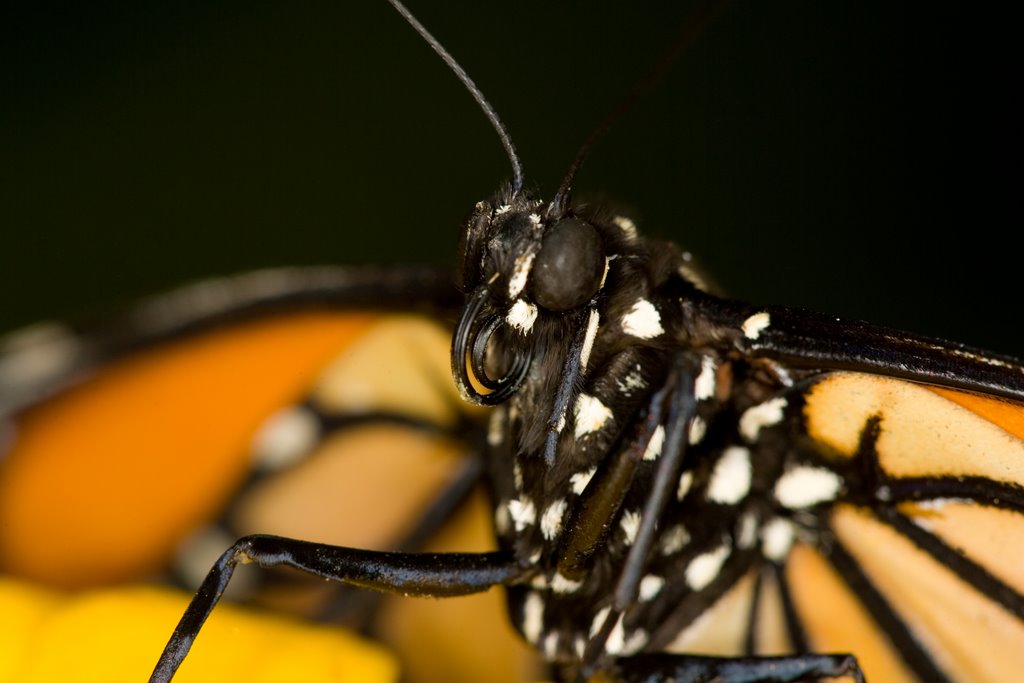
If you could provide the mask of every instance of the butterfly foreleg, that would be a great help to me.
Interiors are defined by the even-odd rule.
[[[495,585],[512,583],[529,571],[508,552],[474,553],[400,553],[373,551],[334,546],[266,535],[254,535],[241,538],[219,558],[207,575],[175,629],[158,662],[150,679],[152,683],[169,681],[183,661],[205,622],[226,588],[237,565],[251,563],[266,568],[287,566],[323,578],[363,588],[412,596],[444,597],[482,592]]]

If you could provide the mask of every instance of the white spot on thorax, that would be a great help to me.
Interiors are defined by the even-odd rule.
[[[556,573],[552,578],[551,583],[551,587],[552,591],[562,594],[572,593],[576,591],[582,586],[582,582],[569,579],[560,573]]]
[[[661,322],[660,314],[653,304],[645,299],[639,299],[621,319],[622,332],[641,339],[651,339],[660,335],[664,332]]]
[[[592,622],[589,632],[590,637],[594,637],[601,629],[611,610],[611,605],[602,608],[595,616]]]
[[[535,522],[536,514],[536,510],[532,501],[525,497],[509,501],[508,506],[508,510],[515,527],[515,531],[523,531],[526,527],[531,525]]]
[[[563,519],[567,506],[565,499],[561,499],[548,506],[542,514],[540,524],[541,532],[545,539],[550,540],[554,539],[562,530]]]
[[[783,397],[776,397],[749,408],[741,416],[739,422],[739,429],[742,436],[750,442],[754,442],[762,428],[772,426],[780,422],[784,416],[784,410],[787,405],[787,399]]]
[[[664,532],[661,536],[659,542],[659,548],[662,555],[668,556],[676,553],[686,546],[689,542],[691,537],[683,525],[677,524]]]
[[[510,326],[523,334],[528,334],[532,329],[538,315],[538,310],[535,305],[522,299],[517,299],[508,312],[506,316],[506,322]]]
[[[639,511],[628,510],[623,515],[620,524],[625,537],[625,544],[630,545],[634,542],[640,527],[641,521],[641,516]]]
[[[599,322],[600,316],[596,308],[592,308],[589,313],[587,329],[580,355],[581,369],[586,370],[599,326]]]
[[[623,650],[625,643],[625,636],[623,622],[623,615],[620,615],[608,636],[605,643],[605,651],[613,655],[619,655],[623,654]]]
[[[570,477],[570,481],[573,493],[579,495],[583,493],[592,478],[596,472],[596,467],[591,467],[591,468],[583,472],[576,473]]]
[[[588,394],[580,394],[575,405],[574,417],[575,421],[575,436],[579,438],[586,434],[600,430],[613,416],[611,409],[606,406],[597,398]]]
[[[753,340],[757,339],[760,335],[770,324],[770,315],[766,310],[755,314],[746,319],[742,324],[742,331],[747,338]]]
[[[639,597],[641,601],[649,601],[656,597],[661,590],[665,583],[665,578],[654,575],[647,575],[640,581],[639,588]]]
[[[646,380],[643,378],[641,366],[637,364],[634,369],[629,372],[625,377],[617,381],[617,387],[621,392],[627,396],[631,395],[634,391],[646,388],[647,384]]]
[[[508,533],[511,522],[507,502],[499,505],[495,508],[494,520],[496,532],[500,535],[504,535]]]
[[[753,547],[757,541],[758,523],[756,515],[752,512],[748,512],[740,518],[736,538],[736,544],[738,548],[746,550]]]
[[[782,518],[773,518],[761,529],[762,552],[767,559],[777,562],[784,560],[788,554],[794,538],[794,527],[790,521]]]
[[[826,469],[808,466],[797,466],[784,473],[776,483],[774,493],[777,500],[785,507],[791,509],[805,508],[820,503],[834,500],[842,487],[842,479],[835,473]]]
[[[542,649],[544,656],[548,659],[554,659],[557,652],[560,633],[557,631],[551,631],[544,639]]]
[[[688,586],[694,591],[702,590],[712,583],[718,575],[722,566],[730,554],[729,546],[721,545],[716,549],[697,556],[690,563],[685,572],[685,579]]]
[[[642,459],[648,461],[655,460],[661,453],[665,438],[665,431],[664,426],[659,424],[655,429],[646,448]]]
[[[490,447],[494,448],[499,446],[503,443],[506,426],[507,411],[504,407],[493,410],[488,422],[487,442]]]
[[[707,425],[704,419],[697,415],[695,415],[691,420],[688,432],[688,443],[691,445],[695,445],[701,442],[706,434],[707,429]]]
[[[541,595],[535,591],[531,591],[526,597],[524,604],[522,629],[524,636],[528,642],[536,644],[540,638],[543,626],[544,603]]]
[[[715,396],[717,364],[714,358],[708,354],[702,357],[701,366],[701,370],[696,379],[694,385],[694,398],[699,401],[709,399]]]
[[[605,650],[608,654],[615,655],[623,655],[627,656],[636,652],[642,648],[647,642],[647,633],[640,629],[635,630],[627,640],[623,623],[624,615],[620,615],[619,618],[609,634],[605,644]]]
[[[509,279],[509,284],[508,295],[509,299],[517,299],[525,287],[527,281],[532,267],[535,256],[535,252],[531,251],[530,252],[516,256],[513,268],[513,272]]]
[[[676,494],[677,500],[681,501],[691,489],[693,481],[693,472],[690,470],[685,470],[680,476]]]
[[[316,417],[308,408],[292,407],[281,410],[267,419],[258,430],[253,438],[252,455],[254,466],[265,471],[277,471],[297,463],[313,449],[320,434],[320,426]]]
[[[512,207],[508,203],[499,207],[495,211],[495,215],[501,215],[510,211]],[[478,208],[480,206],[478,203]]]
[[[632,220],[624,216],[614,216],[612,221],[623,233],[626,238],[631,241],[636,239],[638,235],[637,227]]]
[[[750,456],[750,451],[746,448],[738,446],[727,447],[713,469],[707,491],[707,497],[710,501],[723,504],[735,504],[744,498],[750,490],[752,471]]]

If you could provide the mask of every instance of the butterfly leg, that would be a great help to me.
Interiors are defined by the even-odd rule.
[[[171,680],[228,584],[237,565],[252,563],[264,568],[287,566],[324,578],[368,589],[417,596],[444,597],[482,592],[495,585],[512,583],[524,577],[529,571],[508,552],[472,553],[394,553],[347,548],[266,535],[254,535],[240,539],[220,557],[208,574],[176,627],[151,676],[150,683],[164,683]]]
[[[397,552],[419,552],[468,502],[480,481],[483,474],[483,461],[479,454],[474,454],[462,463],[452,479],[427,507],[415,525],[392,549]],[[342,584],[309,618],[343,624],[364,634],[368,632],[384,597],[383,593],[361,590],[355,586]]]
[[[820,677],[850,676],[858,683],[865,683],[864,675],[853,655],[807,654],[789,656],[728,658],[682,655],[652,654],[618,659],[612,668],[610,680],[616,683],[649,683],[655,681],[672,681],[679,683],[790,683],[815,680]]]

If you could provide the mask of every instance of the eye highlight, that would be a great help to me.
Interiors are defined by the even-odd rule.
[[[604,274],[605,258],[602,240],[593,226],[575,217],[569,217],[559,221],[552,226],[544,237],[533,267],[532,279],[533,295],[536,303],[550,311],[559,312],[575,308],[589,301],[598,290]]]

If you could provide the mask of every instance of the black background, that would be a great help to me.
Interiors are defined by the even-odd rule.
[[[429,49],[383,0],[346,3],[193,2],[92,4],[25,3],[0,12],[0,330],[45,318],[90,314],[190,279],[272,264],[451,262],[460,220],[510,174],[500,145],[468,95]],[[949,3],[735,2],[663,80],[596,148],[577,182],[578,195],[611,198],[633,208],[643,231],[672,238],[693,251],[731,294],[748,300],[796,305],[962,341],[1011,354],[1024,354],[1019,295],[1021,204],[1021,113],[1010,105],[1020,86],[1020,60],[1010,18]],[[565,2],[431,3],[419,0],[411,8],[465,66],[505,120],[522,156],[529,183],[550,197],[582,140],[620,97],[634,86],[693,10],[688,3]]]

